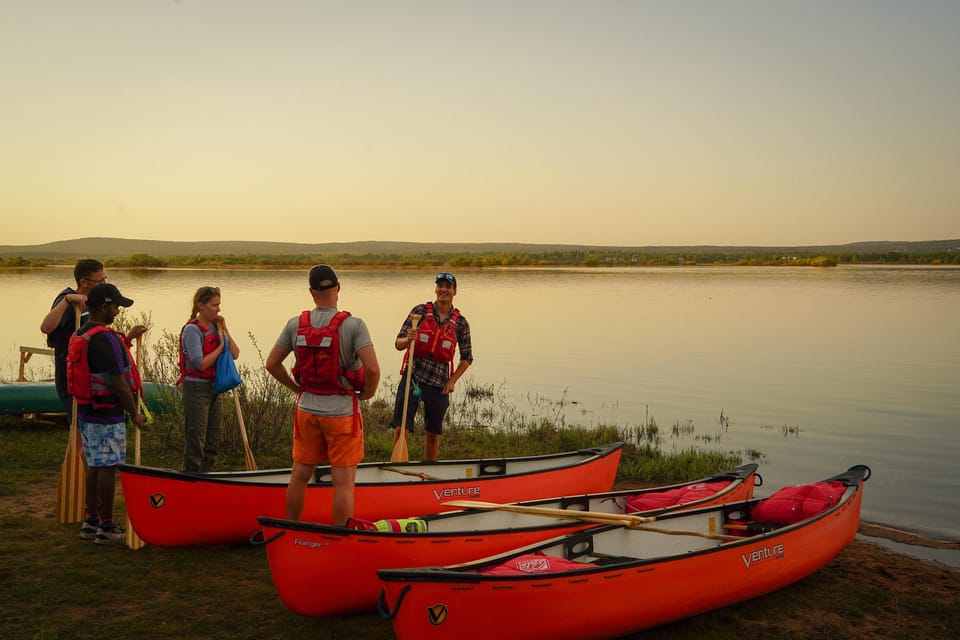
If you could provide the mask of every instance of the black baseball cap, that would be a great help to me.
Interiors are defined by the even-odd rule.
[[[108,283],[105,283],[94,286],[87,295],[87,304],[89,308],[96,308],[105,304],[114,303],[122,307],[129,307],[135,304],[133,300],[123,296],[115,285]]]
[[[324,264],[320,264],[312,267],[309,274],[309,284],[311,289],[320,291],[332,288],[339,284],[337,276],[334,270],[331,266]]]

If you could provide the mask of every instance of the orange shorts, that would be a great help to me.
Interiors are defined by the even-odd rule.
[[[359,425],[356,429],[354,424],[355,416],[331,417],[319,416],[296,409],[292,459],[298,463],[312,465],[328,463],[332,466],[347,467],[358,465],[364,459],[364,444],[362,418],[358,413],[356,417],[359,421]]]

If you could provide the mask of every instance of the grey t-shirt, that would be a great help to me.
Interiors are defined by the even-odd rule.
[[[340,345],[340,362],[347,370],[355,370],[361,367],[361,362],[356,354],[362,348],[373,344],[369,331],[364,321],[358,317],[350,316],[343,321],[339,329]],[[353,398],[349,395],[317,395],[305,391],[300,395],[299,408],[313,414],[330,417],[348,416],[353,414]],[[288,321],[276,342],[278,346],[296,353],[296,342],[299,325],[299,314]],[[319,328],[327,325],[336,313],[336,308],[313,308],[310,317],[312,326]]]

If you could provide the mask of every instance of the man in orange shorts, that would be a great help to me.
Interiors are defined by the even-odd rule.
[[[332,523],[343,526],[353,516],[356,467],[364,456],[363,423],[358,401],[373,398],[379,381],[380,369],[368,328],[363,320],[337,308],[340,283],[334,270],[328,265],[316,265],[309,272],[309,288],[315,307],[290,319],[267,357],[265,369],[282,384],[299,395],[294,424],[293,466],[286,496],[287,518],[299,520],[304,508],[307,486],[318,464],[330,461],[334,491]],[[292,351],[297,362],[289,373],[282,363]]]

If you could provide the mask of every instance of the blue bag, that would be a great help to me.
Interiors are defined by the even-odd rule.
[[[214,393],[219,394],[230,390],[240,385],[242,381],[231,353],[229,349],[228,336],[223,335],[224,347],[215,364]]]

